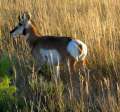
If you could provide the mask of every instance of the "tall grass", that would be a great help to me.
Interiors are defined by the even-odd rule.
[[[1,41],[0,45],[0,49],[8,52],[11,59],[11,61],[16,60],[16,63],[13,63],[13,66],[15,74],[15,83],[19,89],[17,94],[23,96],[26,102],[29,102],[29,104],[26,103],[26,108],[22,109],[26,112],[32,110],[45,111],[73,111],[77,112],[81,111],[83,112],[87,111],[96,112],[106,112],[110,111],[115,112],[119,112],[120,108],[120,73],[120,10],[120,4],[119,0],[4,0],[0,2],[0,37]],[[24,11],[29,11],[32,16],[32,20],[36,23],[36,28],[40,35],[54,35],[71,36],[79,39],[83,41],[87,44],[88,48],[88,55],[87,57],[89,61],[88,68],[91,70],[85,76],[80,73],[77,73],[78,78],[75,76],[72,77],[72,82],[73,90],[75,98],[74,97],[70,98],[72,91],[67,76],[69,74],[66,70],[64,73],[61,73],[67,83],[63,84],[61,81],[54,85],[51,81],[45,81],[39,76],[34,71],[34,61],[30,53],[30,50],[23,38],[19,39],[16,41],[13,40],[9,33],[12,28],[17,24],[18,20],[17,18],[19,14]],[[47,72],[46,74],[47,78],[48,76]]]

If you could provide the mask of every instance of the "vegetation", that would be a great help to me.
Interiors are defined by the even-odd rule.
[[[4,87],[5,88],[7,87],[6,91],[10,91],[12,87],[11,97],[15,91],[15,99],[19,99],[15,103],[16,106],[12,106],[12,110],[3,110],[3,112],[10,111],[34,112],[65,112],[84,112],[88,111],[93,112],[119,112],[120,108],[120,43],[120,4],[119,0],[2,0],[0,3],[0,51],[5,52],[9,55],[9,58],[14,71],[13,78],[17,91],[13,86],[9,86],[10,82],[10,78],[3,75],[4,79],[0,84],[0,98],[4,95],[1,93],[2,83],[6,83]],[[13,40],[9,33],[12,28],[17,24],[18,20],[18,15],[23,11],[29,11],[36,26],[36,28],[40,35],[48,35],[71,36],[79,39],[83,41],[87,44],[88,48],[88,65],[89,71],[86,73],[77,72],[74,76],[71,76],[67,69],[61,72],[61,80],[55,82],[47,79],[55,76],[54,72],[52,75],[44,66],[44,76],[35,72],[34,64],[34,60],[31,55],[30,49],[23,38],[18,38],[17,40]],[[12,103],[5,100],[7,103],[2,104],[0,99],[0,108],[4,106],[8,106],[8,102],[11,106]],[[0,65],[0,70],[2,69],[6,69],[5,65],[3,68]],[[5,96],[9,97],[9,93]],[[0,73],[5,74],[0,71]]]
[[[9,73],[9,70],[11,66],[10,61],[6,53],[2,55],[0,61],[0,111],[3,112],[12,111],[12,107],[15,103],[15,97],[12,95],[14,95],[16,91],[16,87],[11,84],[12,76],[13,75]]]

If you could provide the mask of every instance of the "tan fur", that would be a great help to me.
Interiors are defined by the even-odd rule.
[[[39,49],[43,48],[46,49],[56,49],[60,54],[62,58],[62,61],[59,63],[63,64],[66,63],[67,60],[71,61],[69,62],[73,64],[70,65],[72,69],[76,60],[71,56],[67,50],[67,47],[68,43],[73,39],[70,37],[64,37],[48,36],[38,36],[38,34],[37,34],[33,25],[32,25],[28,28],[30,29],[26,29],[26,34],[30,33],[29,34],[29,38],[28,36],[27,43],[28,41],[30,48],[31,46],[32,51],[31,51],[33,56],[34,56],[36,60],[37,58],[37,62],[40,62],[41,57],[38,56]]]
[[[26,17],[25,15],[23,16],[25,20],[24,21],[22,17],[22,20],[19,22],[24,25],[25,28],[23,32],[23,35],[26,36],[27,41],[31,49],[31,52],[35,59],[37,63],[37,65],[42,66],[43,62],[42,64],[42,58],[40,54],[40,49],[48,49],[53,50],[51,49],[58,51],[61,57],[60,65],[61,64],[66,64],[68,60],[69,61],[70,69],[74,71],[76,68],[77,60],[72,56],[71,56],[67,50],[67,46],[68,44],[72,39],[71,37],[67,37],[51,36],[42,36],[38,35],[33,24],[32,23],[29,19],[29,17],[27,18],[28,14]],[[81,55],[82,49],[82,45],[79,45],[79,52]],[[15,30],[11,31],[12,32],[16,31]],[[83,61],[83,66],[84,64],[84,59]]]

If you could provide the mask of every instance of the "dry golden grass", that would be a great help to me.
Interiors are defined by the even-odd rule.
[[[16,79],[16,83],[21,87],[18,88],[23,88],[23,84],[26,91],[27,86],[24,84],[27,77],[32,83],[33,88],[42,88],[46,92],[40,90],[41,94],[47,96],[48,99],[47,106],[44,107],[40,106],[39,111],[55,111],[56,106],[59,106],[59,111],[63,112],[66,108],[71,109],[76,112],[82,111],[83,112],[87,111],[94,112],[119,112],[120,108],[120,89],[119,91],[120,83],[120,23],[120,4],[119,0],[2,0],[0,3],[0,40],[2,37],[2,41],[0,44],[0,49],[7,51],[12,60],[16,60],[16,64],[13,64]],[[71,101],[66,104],[64,103],[62,94],[63,90],[61,90],[62,87],[57,85],[52,88],[56,88],[54,93],[47,94],[45,88],[48,87],[50,82],[39,81],[34,77],[35,73],[32,73],[33,66],[33,60],[30,54],[30,50],[26,44],[23,39],[19,39],[15,43],[12,38],[9,34],[10,31],[18,21],[17,18],[19,14],[24,11],[29,11],[32,16],[32,20],[36,23],[36,28],[40,35],[58,35],[71,36],[79,39],[83,41],[87,44],[88,48],[88,56],[89,64],[88,66],[90,70],[89,74],[86,76],[80,76],[80,81],[75,86],[80,86],[79,88],[81,92],[80,97],[80,102]],[[25,91],[21,92],[21,94],[25,95]],[[30,111],[26,108],[25,112]],[[41,83],[41,87],[37,86]],[[32,110],[32,106],[28,108]],[[17,80],[21,78],[21,76],[22,80]],[[56,99],[58,100],[56,104]],[[36,90],[32,93],[36,92]],[[37,104],[38,107],[38,101]]]

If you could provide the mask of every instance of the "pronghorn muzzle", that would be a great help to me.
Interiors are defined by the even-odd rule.
[[[14,29],[10,31],[11,36],[15,31],[16,31],[18,27],[15,27]]]
[[[19,25],[17,26],[12,30],[11,29],[10,33],[13,37],[14,38],[21,35],[25,35],[23,34],[24,32],[24,28],[25,30],[24,25]]]

